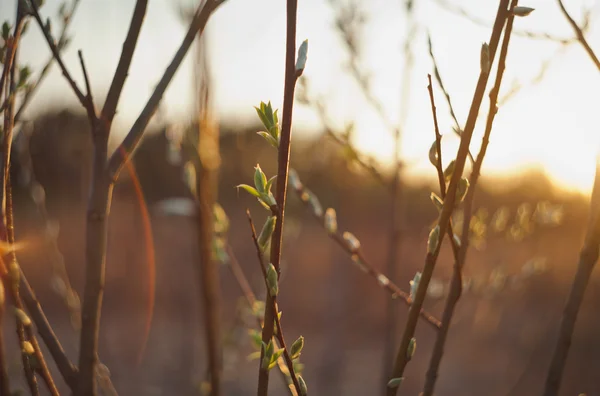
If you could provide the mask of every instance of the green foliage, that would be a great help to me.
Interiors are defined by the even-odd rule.
[[[257,133],[262,137],[273,147],[278,148],[280,140],[280,129],[279,122],[277,114],[277,110],[273,111],[270,100],[266,105],[263,101],[260,103],[259,107],[255,107],[257,113],[261,121],[266,129],[266,132],[262,131]]]
[[[293,360],[299,357],[304,346],[304,337],[300,336],[292,345],[291,347],[290,356]]]
[[[267,269],[266,276],[267,285],[269,292],[272,297],[276,297],[278,294],[279,289],[278,288],[278,275],[276,270],[274,266],[270,263]]]

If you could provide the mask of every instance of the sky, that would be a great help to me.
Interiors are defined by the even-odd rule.
[[[514,36],[509,51],[501,96],[517,83],[526,87],[499,108],[483,170],[483,175],[516,174],[533,166],[542,169],[563,187],[582,192],[590,192],[600,141],[600,74],[579,44],[563,48],[555,42]],[[434,177],[434,170],[426,156],[434,138],[433,125],[427,87],[427,74],[434,72],[427,48],[427,31],[431,36],[440,69],[461,125],[465,123],[478,75],[480,47],[489,37],[497,6],[497,1],[465,0],[415,0],[414,20],[416,31],[411,40],[414,62],[409,74],[407,100],[402,101],[404,65],[402,46],[409,27],[402,0],[358,1],[367,19],[360,37],[361,68],[370,75],[373,94],[382,105],[387,118],[402,129],[401,157],[409,164],[408,175],[413,178]],[[222,122],[254,124],[258,121],[253,106],[269,99],[277,109],[282,106],[283,94],[285,38],[285,2],[272,0],[228,0],[214,13],[206,31],[215,91],[215,105]],[[327,116],[332,125],[341,130],[352,121],[356,127],[355,146],[388,166],[394,158],[392,133],[375,110],[366,102],[359,88],[347,71],[348,54],[334,24],[335,12],[328,0],[299,0],[297,41],[309,40],[308,63],[303,77],[310,83],[312,93],[325,99]],[[115,136],[123,136],[133,123],[179,45],[187,28],[179,16],[178,5],[194,5],[192,0],[151,0],[116,118]],[[82,0],[70,29],[73,42],[62,56],[72,75],[83,85],[77,55],[78,48],[83,50],[97,103],[104,97],[115,69],[135,4],[134,0]],[[193,117],[193,56],[190,52],[163,99],[163,117],[174,122],[186,122]],[[520,4],[537,9],[531,15],[515,20],[514,30],[539,32],[567,38],[574,35],[554,0],[530,0]],[[55,66],[30,106],[26,116],[33,117],[48,107],[77,106],[76,98]],[[36,25],[30,26],[21,48],[20,61],[38,71],[50,54]],[[575,19],[581,21],[584,10],[592,10],[592,23],[587,38],[592,47],[600,53],[600,2],[593,0],[567,0],[566,4]],[[442,93],[434,84],[445,158],[454,154],[459,142],[452,132],[452,121]],[[321,131],[321,124],[313,108],[297,104],[294,111],[294,138],[313,136]],[[488,27],[474,23],[440,5],[440,1],[458,4],[478,19],[488,22]],[[0,19],[13,19],[16,1],[1,0]],[[47,0],[42,9],[43,16],[55,18],[61,1]],[[484,121],[481,117],[473,137],[472,152],[478,152]],[[550,63],[542,82],[531,84],[545,61]],[[482,117],[487,113],[487,96],[482,105]]]

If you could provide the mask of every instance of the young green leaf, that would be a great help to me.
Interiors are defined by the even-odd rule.
[[[455,168],[455,164],[456,164],[455,160],[452,160],[448,166],[446,168],[443,173],[444,177],[447,183],[451,178],[454,172]]]
[[[260,193],[265,193],[266,191],[266,187],[267,179],[259,164],[257,164],[255,168],[254,181],[256,190]]]
[[[304,40],[300,46],[298,51],[298,55],[296,65],[295,67],[296,71],[301,73],[304,69],[306,65],[308,48],[308,40]]]
[[[264,138],[270,145],[277,149],[279,145],[277,139],[267,132],[263,131],[259,131],[261,132],[257,132],[257,134]]]
[[[439,242],[440,232],[440,228],[438,224],[430,233],[428,239],[427,254],[431,254],[437,249]]]
[[[410,341],[407,350],[407,358],[409,361],[413,357],[416,350],[416,345],[417,347],[416,340],[413,336]]]
[[[304,338],[305,337],[301,336],[292,344],[291,349],[291,359],[295,359],[299,357],[304,346]]]
[[[387,383],[387,387],[390,388],[396,388],[400,386],[404,379],[404,377],[399,377],[397,378],[393,378]]]
[[[268,216],[259,235],[258,239],[258,243],[262,250],[266,250],[265,249],[273,233],[277,219],[276,216]]]
[[[255,107],[257,113],[261,121],[267,130],[268,130],[270,126],[267,118],[264,111],[265,105],[264,107],[264,102],[261,102],[260,107],[260,108]]]
[[[246,184],[239,184],[241,185],[237,185],[236,188],[241,188],[243,189],[252,195],[258,198],[260,198],[260,194],[259,193],[255,188],[250,186]]]
[[[307,386],[305,381],[302,376],[298,375],[297,377],[300,388],[300,396],[306,396],[307,394]]]
[[[268,370],[271,370],[277,363],[277,361],[281,356],[285,350],[282,348],[275,352],[274,353],[271,358],[271,361],[269,365]]]
[[[468,179],[466,178],[461,178],[457,187],[456,196],[456,203],[457,205],[461,203],[464,199],[468,191],[470,184]]]
[[[437,149],[437,143],[438,142],[434,141],[430,148],[429,153],[429,158],[430,162],[433,166],[437,168],[437,160],[438,156]]]
[[[516,16],[523,17],[527,16],[536,9],[533,8],[521,6],[515,6],[513,10],[513,14]]]
[[[433,203],[439,211],[441,211],[443,207],[443,202],[441,198],[436,194],[433,191],[430,195],[430,198]]]
[[[2,27],[2,39],[5,41],[7,41],[10,35],[11,26],[8,21],[4,21]]]
[[[276,297],[278,293],[278,275],[276,270],[273,264],[269,264],[267,271],[267,278],[266,278],[269,291],[269,292],[272,297]]]
[[[336,213],[335,209],[331,208],[328,208],[325,212],[324,218],[324,222],[325,228],[329,234],[335,234],[337,231],[337,224]]]

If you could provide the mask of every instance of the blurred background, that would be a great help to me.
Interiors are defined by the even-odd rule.
[[[269,100],[280,109],[283,97],[285,2],[228,0],[214,15],[204,35],[176,75],[133,160],[150,212],[156,255],[156,301],[149,339],[139,366],[150,289],[142,216],[131,177],[124,173],[116,184],[112,206],[100,354],[120,395],[199,395],[207,370],[197,280],[197,233],[191,194],[186,184],[187,136],[197,134],[198,83],[208,75],[220,134],[219,202],[229,217],[228,254],[221,267],[225,395],[255,394],[258,362],[247,357],[256,350],[247,331],[256,324],[227,262],[237,259],[258,299],[266,295],[244,212],[249,207],[259,228],[266,215],[255,200],[233,188],[240,183],[250,183],[257,162],[269,177],[276,173],[276,152],[255,133],[262,129],[253,106]],[[541,391],[560,319],[586,229],[589,200],[600,139],[596,117],[600,79],[555,2],[531,0],[525,6],[537,8],[529,17],[516,20],[497,117],[476,197],[470,249],[465,270],[466,291],[457,308],[437,386],[437,395],[527,395]],[[431,50],[456,114],[454,121],[440,86],[434,82],[445,159],[455,155],[459,140],[453,130],[465,122],[479,71],[480,43],[488,41],[497,3],[472,0],[361,1],[305,0],[299,3],[298,40],[309,39],[308,63],[296,97],[291,164],[324,208],[336,208],[340,229],[354,233],[371,264],[386,273],[390,240],[390,192],[396,159],[400,160],[400,234],[394,281],[405,291],[424,262],[428,232],[438,214],[429,197],[438,182],[427,155],[434,138],[426,75],[434,72]],[[54,65],[21,116],[12,156],[17,240],[28,242],[18,258],[57,334],[71,358],[76,360],[78,294],[82,293],[86,210],[91,160],[88,120],[60,73]],[[309,389],[316,395],[368,395],[382,392],[389,295],[355,266],[290,190],[286,219],[280,301],[283,328],[289,343],[303,334],[306,344],[301,359]],[[113,148],[130,128],[183,37],[194,1],[151,1],[112,132]],[[106,95],[130,20],[135,1],[81,0],[70,20],[63,60],[79,80],[77,50],[83,50],[97,103]],[[561,395],[600,394],[597,364],[600,354],[600,319],[595,311],[600,294],[600,277],[594,275],[580,313]],[[403,390],[416,395],[421,388],[435,334],[426,324],[417,328],[417,352],[407,369]],[[444,245],[425,306],[431,312],[441,316],[453,265],[450,247]],[[31,68],[33,80],[51,56],[37,26],[30,25],[22,43],[18,61]],[[599,2],[572,0],[566,4],[593,48],[600,48]],[[53,35],[58,36],[65,21],[61,1],[47,0],[41,13],[52,20]],[[0,19],[13,21],[16,1],[0,2]],[[401,301],[393,301],[399,331],[403,328],[407,308]],[[270,386],[274,395],[287,394],[282,380],[273,372]],[[485,121],[479,120],[471,150],[478,152]],[[16,379],[21,375],[18,349],[9,356]],[[6,324],[7,345],[16,345],[12,324]],[[360,163],[378,170],[383,183]],[[399,130],[398,154],[393,138]],[[480,116],[487,116],[487,97]]]

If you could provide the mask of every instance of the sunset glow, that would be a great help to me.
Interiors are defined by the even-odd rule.
[[[564,47],[552,41],[515,36],[512,40],[501,97],[517,84],[523,85],[522,89],[499,110],[483,172],[487,174],[518,172],[531,167],[540,167],[563,187],[585,192],[591,188],[595,160],[600,142],[598,115],[600,84],[597,71],[578,43]],[[409,175],[432,174],[426,155],[434,136],[427,88],[427,74],[433,71],[427,48],[427,31],[431,34],[435,54],[460,122],[466,120],[479,68],[479,50],[481,43],[489,40],[490,28],[472,22],[440,5],[444,3],[458,4],[482,21],[492,22],[496,2],[427,0],[415,4],[418,26],[411,44],[415,60],[411,74],[409,103],[400,103],[404,59],[401,48],[406,32],[404,13],[400,2],[372,0],[366,10],[367,21],[360,39],[362,53],[361,66],[371,77],[372,91],[392,122],[397,123],[403,105],[408,116],[402,128],[402,158],[410,165]],[[280,108],[283,95],[284,3],[265,0],[246,2],[230,0],[215,15],[208,28],[217,102],[222,122],[256,123],[253,107],[262,100],[270,100]],[[308,63],[305,74],[315,94],[325,99],[327,112],[332,124],[341,128],[352,121],[357,127],[356,146],[387,164],[393,157],[393,140],[390,132],[345,70],[348,55],[334,26],[333,10],[326,0],[304,0],[299,7],[298,42],[309,39]],[[150,2],[146,20],[125,89],[117,121],[119,132],[124,133],[132,123],[170,59],[185,31],[176,7],[170,0]],[[83,48],[98,98],[104,95],[116,63],[134,3],[113,0],[104,2],[88,1],[83,3],[72,26],[73,42],[63,57],[72,70],[77,70],[77,49]],[[537,9],[529,17],[515,20],[515,30],[547,33],[568,39],[574,34],[554,3],[541,0],[530,0],[526,5]],[[191,120],[191,55],[177,75],[164,100],[164,113],[169,120],[179,122]],[[55,67],[32,104],[30,114],[49,105],[75,105],[75,100]],[[36,71],[49,55],[36,28],[31,26],[20,58]],[[600,30],[592,23],[600,10],[598,2],[586,0],[571,0],[568,5],[574,17],[581,21],[583,9],[591,9],[591,26],[586,36],[593,47],[600,48]],[[445,135],[445,152],[452,153],[459,143],[452,133],[452,123],[442,91],[435,87],[440,127]],[[313,109],[298,105],[295,112],[296,138],[318,132],[321,125]],[[484,101],[472,147],[477,153],[488,104]],[[60,2],[49,0],[44,8],[45,15],[54,15]],[[542,81],[532,85],[543,64],[551,60]],[[12,15],[13,2],[3,2],[0,8],[2,15]],[[105,36],[91,34],[106,24],[110,27]]]

